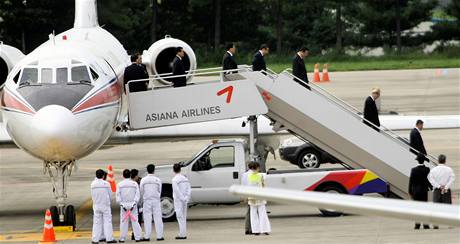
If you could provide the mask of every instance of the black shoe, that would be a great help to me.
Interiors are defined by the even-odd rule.
[[[98,241],[100,242],[106,242],[106,239],[102,239],[100,240]]]
[[[259,233],[254,233],[254,235],[258,236],[259,235],[261,234]]]
[[[116,240],[112,240],[107,242],[105,243],[117,243],[117,241]]]
[[[99,242],[95,242],[93,241],[90,243],[95,244],[99,244]]]
[[[416,224],[414,227],[414,229],[420,229],[420,224]]]
[[[142,238],[141,241],[145,242],[149,242],[151,240],[148,238]]]
[[[428,225],[423,225],[423,229],[430,229],[430,226]]]
[[[143,240],[141,239],[139,240],[135,240],[135,242],[143,242]]]
[[[121,243],[125,243],[125,241],[124,240],[120,240],[117,242]]]
[[[187,237],[183,237],[177,236],[174,238],[177,240],[183,240],[187,239]]]
[[[433,229],[439,229],[439,226],[433,226]]]
[[[266,233],[262,233],[265,235],[269,235],[269,233],[267,231]]]
[[[157,238],[156,241],[164,241],[166,239],[162,238]]]

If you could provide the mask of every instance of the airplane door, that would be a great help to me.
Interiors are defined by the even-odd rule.
[[[204,154],[193,164],[188,176],[192,187],[192,202],[213,203],[217,203],[238,202],[240,198],[229,193],[228,188],[233,184],[237,184],[239,181],[237,174],[235,176],[234,172],[238,172],[238,170],[235,166],[235,148],[232,146],[221,146],[212,148]]]

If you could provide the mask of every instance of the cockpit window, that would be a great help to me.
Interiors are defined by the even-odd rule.
[[[68,81],[68,69],[66,68],[57,68],[56,71],[56,83],[67,83]]]
[[[53,83],[53,69],[49,68],[42,68],[41,71],[41,83]]]
[[[71,78],[73,82],[76,82],[87,81],[91,82],[91,80],[86,66],[75,66],[77,67],[72,67],[71,74]]]
[[[37,83],[38,81],[38,69],[36,68],[24,68],[22,72],[21,80],[20,81],[20,85],[28,83],[30,84],[33,83]]]

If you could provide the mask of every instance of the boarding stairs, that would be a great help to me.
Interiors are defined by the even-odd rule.
[[[415,160],[416,155],[411,152],[408,143],[389,130],[383,127],[378,131],[364,124],[359,111],[315,84],[304,82],[295,77],[286,70],[279,74],[270,71],[252,72],[249,67],[238,68],[238,73],[222,75],[214,81],[199,83],[180,88],[172,88],[168,86],[161,86],[142,92],[128,93],[129,113],[132,129],[139,129],[225,119],[261,114],[272,120],[274,130],[286,130],[305,140],[309,141],[331,154],[353,168],[365,168],[371,170],[388,183],[390,192],[401,198],[408,199],[408,182],[411,169],[417,165]],[[196,71],[195,75],[223,74],[218,70]],[[436,161],[433,157],[428,155],[430,166],[436,165]],[[161,77],[157,76],[150,79],[156,79]]]

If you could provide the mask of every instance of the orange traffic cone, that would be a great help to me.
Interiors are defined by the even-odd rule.
[[[110,183],[112,192],[116,192],[116,183],[114,179],[114,176],[113,169],[112,165],[110,165],[108,166],[107,181]]]
[[[327,63],[323,65],[322,76],[322,80],[320,80],[324,82],[328,82],[330,81],[328,73],[328,65]]]
[[[316,82],[320,82],[319,68],[319,64],[317,62],[314,67],[314,74],[313,81]]]
[[[43,236],[41,242],[54,242],[56,241],[55,236],[52,219],[50,210],[48,209],[46,210],[45,219],[43,232]]]

